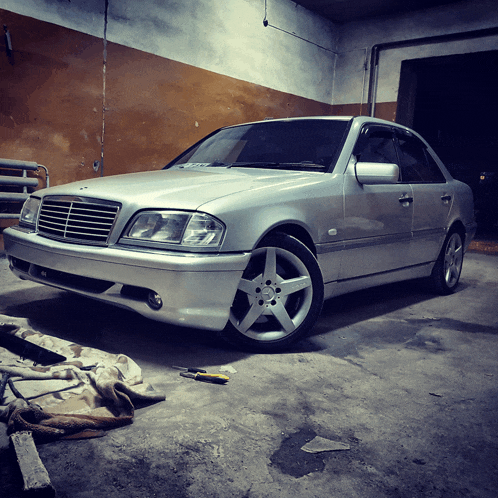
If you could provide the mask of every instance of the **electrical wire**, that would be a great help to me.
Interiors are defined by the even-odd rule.
[[[300,36],[296,34],[270,24],[267,18],[267,0],[265,0],[265,14],[263,22],[264,27],[270,27],[283,32],[315,46],[321,49],[337,55],[337,52],[316,43]]]

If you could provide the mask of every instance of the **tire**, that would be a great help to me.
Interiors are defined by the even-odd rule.
[[[438,258],[434,266],[430,279],[432,287],[436,292],[442,295],[448,295],[454,292],[458,285],[463,265],[464,249],[462,235],[457,231],[452,231],[447,236],[444,243]]]
[[[304,337],[313,327],[321,311],[324,293],[322,275],[316,259],[310,250],[298,240],[285,234],[275,234],[268,237],[254,250],[248,265],[242,277],[232,305],[228,324],[221,333],[222,338],[237,347],[262,352],[274,352],[284,349]]]

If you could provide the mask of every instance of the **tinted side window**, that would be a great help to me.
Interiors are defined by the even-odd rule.
[[[428,161],[429,169],[429,173],[430,181],[434,183],[445,183],[446,179],[440,169],[436,162],[427,149],[424,149],[425,154]]]
[[[367,126],[361,131],[360,136],[355,147],[354,154],[359,162],[392,163],[397,164],[398,162],[395,149],[393,133],[390,129],[377,126]]]
[[[431,157],[424,144],[416,136],[397,133],[400,163],[401,177],[402,183],[445,183],[445,178],[433,158]]]

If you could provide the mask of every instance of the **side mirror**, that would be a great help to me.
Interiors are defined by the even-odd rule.
[[[359,162],[355,164],[355,171],[356,177],[359,183],[368,185],[387,184],[394,184],[398,183],[399,175],[399,168],[397,164],[385,163]]]

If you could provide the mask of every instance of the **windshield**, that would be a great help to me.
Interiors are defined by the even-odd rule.
[[[253,167],[325,171],[334,164],[343,141],[348,122],[340,120],[311,119],[309,120],[269,121],[222,129],[204,139],[166,166],[166,168],[175,167]]]

